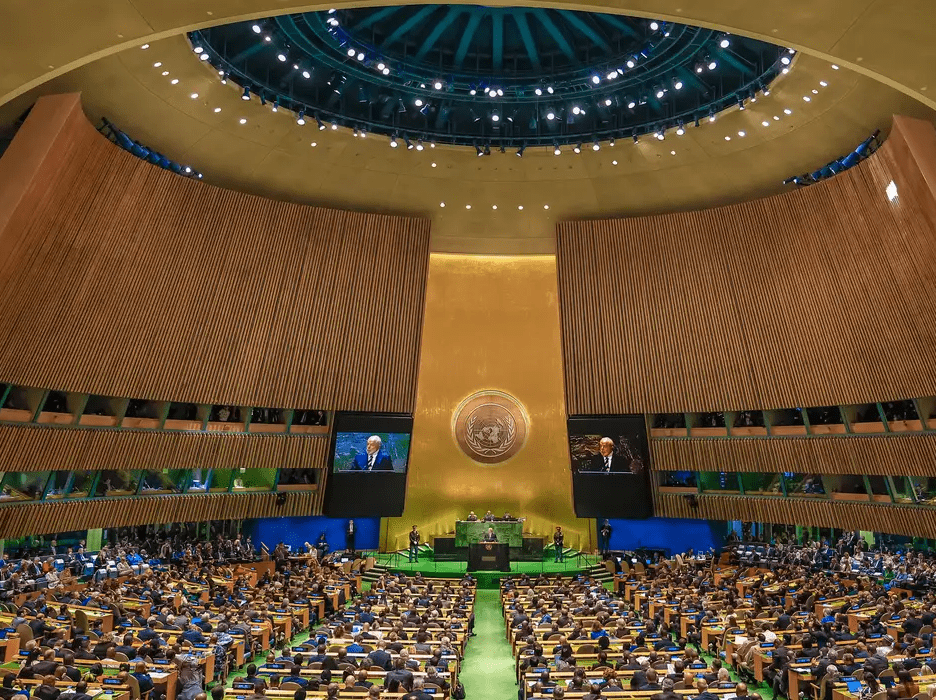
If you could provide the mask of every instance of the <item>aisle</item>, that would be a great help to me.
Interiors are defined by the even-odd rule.
[[[469,640],[462,668],[461,679],[466,691],[466,700],[514,700],[517,696],[517,687],[515,681],[514,661],[511,654],[511,646],[506,642],[504,622],[500,606],[499,589],[479,589],[476,594],[475,613],[475,631],[477,635]]]

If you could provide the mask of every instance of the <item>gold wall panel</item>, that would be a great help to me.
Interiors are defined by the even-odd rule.
[[[574,517],[564,401],[555,257],[551,256],[483,256],[432,254],[430,258],[413,435],[404,517],[384,519],[381,544],[393,548],[406,547],[406,535],[413,523],[418,525],[425,541],[453,532],[455,520],[466,516],[471,509],[480,515],[488,509],[501,516],[505,511],[527,519],[525,532],[538,536],[549,536],[558,524],[564,528],[567,546],[589,549],[594,547],[593,521]],[[473,461],[457,444],[453,431],[453,414],[466,397],[487,389],[507,393],[521,403],[529,419],[526,443],[511,459],[490,466]]]

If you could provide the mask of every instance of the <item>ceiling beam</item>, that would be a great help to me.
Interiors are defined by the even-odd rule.
[[[495,11],[492,16],[492,50],[493,66],[494,70],[501,70],[503,67],[503,54],[504,30],[503,13],[499,11]]]
[[[605,39],[596,31],[580,18],[577,13],[560,10],[559,13],[564,19],[586,36],[594,43],[601,47],[607,53],[611,53],[612,49]]]
[[[454,6],[449,6],[447,13],[437,24],[421,45],[415,56],[416,61],[422,60],[452,23],[456,19],[463,13],[463,10]]]
[[[396,5],[394,6],[388,6],[366,16],[359,22],[351,26],[351,29],[360,29],[365,28],[395,14],[399,10],[403,9],[403,6]]]
[[[456,68],[461,68],[465,57],[471,44],[474,35],[482,18],[481,12],[471,12],[468,23],[464,31],[458,48],[456,54],[454,64]]]
[[[521,11],[514,15],[514,18],[519,30],[521,38],[523,42],[530,60],[531,64],[535,70],[541,70],[541,64],[535,42],[534,41],[527,20],[525,12]]]
[[[382,48],[387,48],[393,45],[407,34],[411,30],[421,23],[433,12],[437,9],[438,5],[429,5],[421,8],[405,21],[397,27],[395,31],[381,43]]]
[[[533,13],[549,33],[562,51],[572,63],[578,64],[578,61],[573,50],[561,32],[552,21],[546,10],[541,8],[533,9]]]

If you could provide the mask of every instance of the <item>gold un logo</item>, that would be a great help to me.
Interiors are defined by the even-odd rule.
[[[485,464],[498,464],[511,458],[523,447],[528,433],[528,418],[521,404],[513,397],[500,391],[488,390],[473,394],[462,401],[455,411],[453,418],[453,432],[456,441],[465,454],[475,461]]]

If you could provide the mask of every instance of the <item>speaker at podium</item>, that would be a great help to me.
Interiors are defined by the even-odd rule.
[[[468,571],[494,570],[505,572],[510,572],[509,555],[509,544],[500,542],[481,542],[468,544]]]

